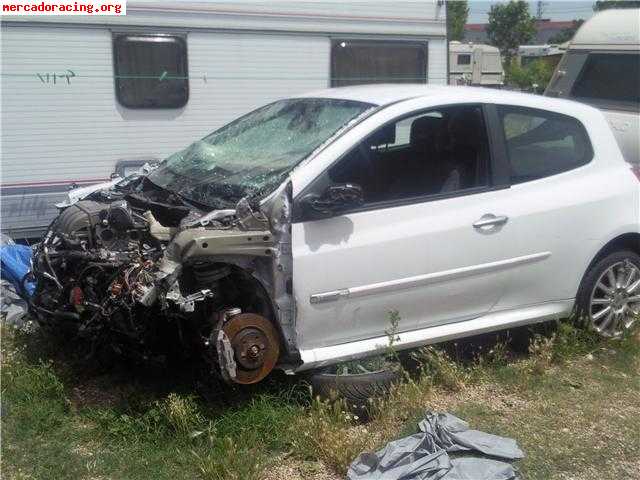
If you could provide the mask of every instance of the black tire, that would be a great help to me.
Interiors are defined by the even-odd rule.
[[[314,395],[324,399],[334,399],[337,397],[345,400],[348,406],[357,410],[365,408],[370,404],[370,400],[387,392],[394,383],[399,380],[400,376],[398,372],[391,370],[382,370],[377,372],[358,374],[352,374],[342,375],[326,373],[319,373],[312,375],[311,380]]]
[[[631,262],[640,269],[640,255],[630,250],[624,250],[611,253],[605,256],[593,264],[586,273],[581,283],[576,300],[575,315],[576,322],[581,328],[593,329],[590,318],[590,308],[591,294],[598,280],[605,271],[616,264],[627,260]]]

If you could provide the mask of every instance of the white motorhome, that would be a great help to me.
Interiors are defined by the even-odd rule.
[[[632,163],[640,163],[640,9],[611,9],[599,13],[583,24],[573,37],[548,86],[545,95],[572,99],[590,104],[603,110],[611,126],[626,160]]]
[[[449,43],[449,84],[454,85],[467,85],[497,87],[501,87],[504,82],[504,74],[499,49],[490,45],[467,43],[453,41]]]
[[[241,114],[272,100],[314,89],[362,83],[399,82],[445,84],[447,79],[447,45],[444,1],[292,2],[128,2],[126,16],[15,16],[2,18],[2,231],[17,237],[32,237],[42,232],[56,213],[54,206],[72,185],[82,186],[107,180],[115,170],[122,174],[149,161],[158,161]]]

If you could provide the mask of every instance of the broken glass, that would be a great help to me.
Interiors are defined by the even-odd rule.
[[[176,192],[188,200],[214,208],[228,208],[244,197],[269,192],[277,187],[294,167],[354,119],[374,106],[370,104],[347,100],[315,98],[300,98],[278,101],[251,112],[167,158],[160,167],[149,175],[150,180],[161,187]]]

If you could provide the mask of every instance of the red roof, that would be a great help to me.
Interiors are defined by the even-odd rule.
[[[464,27],[465,30],[470,31],[484,31],[488,25],[489,24],[466,24]]]

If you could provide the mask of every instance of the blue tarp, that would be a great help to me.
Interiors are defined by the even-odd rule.
[[[28,297],[32,296],[35,290],[35,282],[31,281],[25,281],[23,285],[23,280],[27,274],[31,269],[31,263],[32,251],[30,247],[17,244],[6,244],[0,246],[0,254],[1,268],[0,272],[1,278],[10,282],[14,287],[17,293],[24,297]]]

